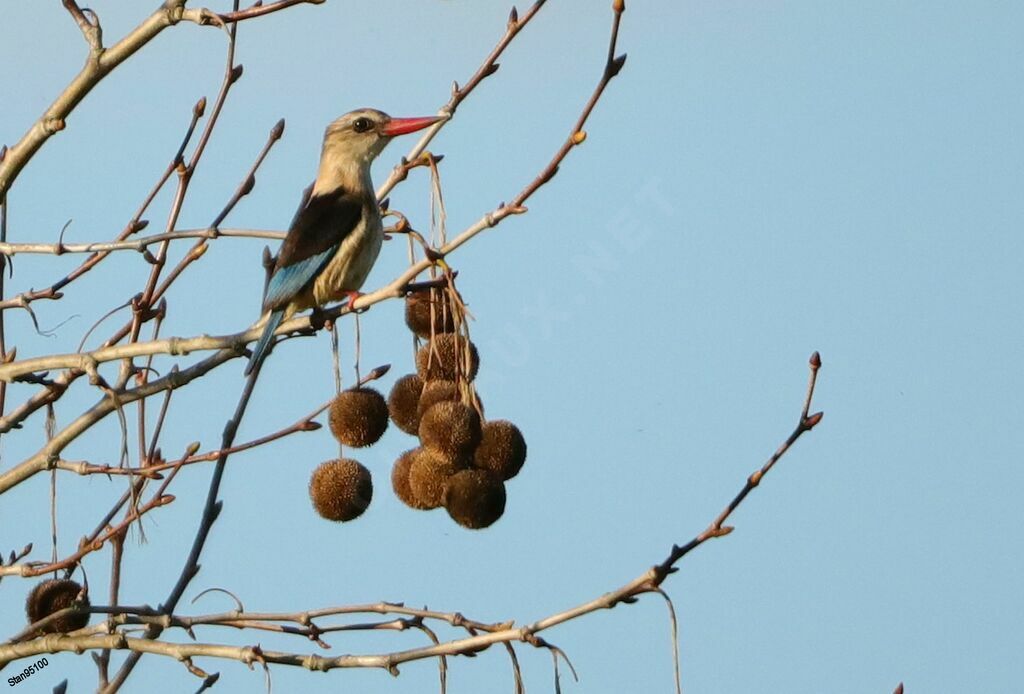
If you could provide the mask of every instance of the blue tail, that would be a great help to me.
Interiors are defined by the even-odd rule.
[[[273,341],[275,331],[281,323],[284,317],[284,311],[275,311],[269,317],[263,332],[253,351],[252,355],[246,368],[245,375],[248,376],[265,357]]]

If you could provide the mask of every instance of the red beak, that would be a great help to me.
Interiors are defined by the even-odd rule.
[[[411,133],[420,130],[443,120],[443,117],[437,116],[430,117],[398,118],[393,118],[384,125],[382,129],[383,136],[391,137]]]

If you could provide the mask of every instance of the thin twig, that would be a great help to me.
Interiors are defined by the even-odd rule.
[[[469,637],[421,648],[378,655],[324,657],[209,644],[173,644],[154,641],[164,627],[172,624],[170,612],[195,571],[202,540],[219,511],[216,492],[225,459],[219,459],[196,544],[170,600],[157,613],[150,608],[134,610],[138,617],[160,616],[160,621],[152,621],[144,639],[134,639],[119,633],[106,636],[85,635],[81,636],[47,635],[22,644],[16,641],[32,632],[27,630],[0,648],[0,663],[37,654],[94,649],[130,650],[129,662],[147,652],[183,659],[198,656],[227,658],[250,664],[258,658],[260,663],[277,663],[317,670],[351,667],[378,667],[395,673],[399,664],[420,659],[476,652],[497,643],[508,644],[517,641],[550,649],[551,645],[536,636],[540,632],[596,611],[634,602],[638,596],[648,592],[662,593],[659,585],[676,570],[675,564],[685,555],[708,540],[728,534],[732,530],[723,524],[762,479],[802,435],[812,430],[823,419],[820,412],[808,415],[821,362],[816,351],[810,359],[810,377],[799,421],[793,432],[760,469],[749,477],[740,492],[702,533],[682,547],[674,545],[667,559],[618,589],[570,609],[549,616],[528,625],[470,623],[457,613],[449,614],[410,609],[400,605],[383,603],[287,614],[268,614],[235,612],[194,618],[178,618],[178,625],[188,629],[198,624],[219,624],[242,627],[254,622],[265,623],[288,621],[308,626],[314,618],[328,614],[344,614],[358,612],[394,612],[444,620],[471,631]],[[248,380],[234,418],[225,429],[226,449],[254,384],[258,368]],[[320,626],[316,631],[284,630],[309,636],[324,631]],[[166,482],[153,498],[161,499]],[[118,614],[130,614],[129,608],[109,608],[121,610]]]
[[[176,226],[194,174],[218,121],[231,86],[242,76],[241,66],[236,66],[234,61],[237,26],[233,24],[228,31],[228,41],[223,79],[211,112],[200,135],[195,148],[187,163],[183,163],[177,168],[178,182],[165,228],[165,233],[171,233]],[[170,242],[165,240],[161,243],[153,261],[151,270],[139,303],[140,309],[129,326],[118,333],[119,337],[108,340],[108,344],[115,342],[128,334],[130,343],[137,341],[143,319],[142,314],[160,298],[155,293],[160,276],[165,265]],[[193,254],[189,253],[186,258]]]
[[[130,240],[73,244],[55,243],[0,243],[0,254],[11,256],[19,254],[48,254],[55,255],[123,251],[127,250],[140,252],[149,246],[166,241],[173,241],[183,239],[214,239],[221,237],[249,238],[275,240],[283,240],[286,235],[283,231],[236,228],[221,228],[210,227],[199,229],[187,229],[141,237]],[[0,303],[0,308],[14,307]]]
[[[450,100],[438,111],[438,115],[447,116],[447,119],[430,126],[402,160],[393,170],[386,181],[377,190],[377,200],[382,201],[395,186],[407,177],[410,169],[427,163],[421,157],[433,139],[454,115],[458,107],[484,79],[495,73],[499,68],[498,59],[507,47],[545,4],[547,0],[538,0],[520,17],[514,8],[506,25],[506,32],[463,87],[454,82]],[[439,161],[441,157],[433,157],[435,161]]]
[[[182,160],[183,154],[194,133],[197,123],[205,111],[206,99],[202,97],[192,108],[190,123],[175,153],[163,173],[154,185],[118,238],[119,241],[145,228],[149,223],[141,218]],[[39,391],[27,401],[6,416],[0,416],[0,435],[19,425],[41,407],[56,401],[84,371],[63,373],[49,386]],[[8,302],[0,301],[0,310],[9,304],[26,307],[33,300],[42,298],[59,299],[62,295],[60,290],[91,269],[108,256],[110,252],[99,252],[92,255],[65,277],[43,290],[24,292]],[[0,311],[0,325],[3,319],[2,311]]]
[[[113,243],[119,243],[148,226],[148,221],[142,219],[142,216],[182,161],[182,156],[194,133],[198,122],[205,112],[206,100],[204,96],[192,108],[190,122],[174,155],[163,172],[129,221]],[[61,290],[76,279],[90,270],[109,255],[109,251],[97,249],[95,253],[67,275],[44,289],[26,291],[7,301],[0,301],[0,310],[11,308],[23,308],[34,301],[42,299],[59,300],[62,296]],[[62,244],[57,244],[59,255]]]
[[[232,12],[224,13],[218,15],[221,21],[227,24],[257,17],[272,13],[299,4],[323,4],[326,0],[279,0],[266,5],[256,4],[243,10],[237,10]]]
[[[682,694],[678,632],[678,621],[674,605],[670,596],[658,586],[653,592],[659,594],[665,601],[667,606],[670,622],[670,629],[674,671],[675,690],[677,694]]]
[[[114,45],[101,52],[94,50],[79,73],[16,144],[9,148],[0,165],[0,195],[6,193],[24,167],[49,138],[64,129],[66,119],[73,110],[98,83],[124,61],[154,38],[165,29],[176,24],[182,17],[185,0],[165,0],[157,10]]]
[[[215,229],[228,215],[243,197],[249,194],[255,185],[255,173],[264,161],[273,146],[283,135],[284,123],[283,118],[274,125],[257,157],[229,200],[210,226]],[[203,256],[208,248],[207,239],[201,238],[191,248],[158,286],[147,284],[147,291],[140,303],[145,307],[162,299],[173,284],[191,264]],[[133,344],[136,336],[132,325],[125,325],[106,341],[105,345],[114,345],[131,333]],[[161,251],[165,257],[168,240],[161,244]],[[198,160],[194,155],[193,166]],[[236,25],[232,25],[231,30],[235,29]]]
[[[261,363],[257,364],[247,379],[234,413],[225,426],[222,438],[221,454],[217,459],[211,479],[199,526],[191,549],[178,578],[167,599],[162,603],[161,608],[165,613],[172,613],[189,584],[199,570],[199,559],[213,525],[220,513],[223,505],[218,499],[220,487],[228,458],[227,450],[231,447],[239,425],[247,407],[261,370]],[[143,651],[139,650],[131,654],[105,690],[103,694],[111,694],[119,688],[136,665]],[[156,639],[164,629],[159,625],[150,625],[144,635],[147,640]]]
[[[60,451],[97,422],[114,410],[110,398],[106,396],[61,431],[35,455],[0,474],[0,495],[38,472],[46,469],[58,459]],[[149,382],[143,386],[124,391],[119,396],[122,404],[133,402],[138,399],[181,387],[202,376],[229,360],[243,354],[243,349],[239,348],[221,350],[188,368]]]
[[[612,38],[603,75],[568,137],[545,168],[508,204],[503,204],[463,231],[450,242],[434,252],[433,257],[422,260],[411,266],[386,287],[324,312],[325,318],[334,318],[354,310],[363,310],[383,300],[404,296],[409,290],[410,283],[420,274],[484,230],[495,226],[508,216],[521,214],[527,211],[523,205],[535,192],[555,175],[561,163],[572,149],[583,142],[582,128],[607,85],[620,71],[625,61],[625,56],[614,57],[615,44],[622,11],[616,11],[613,23]],[[247,342],[258,338],[262,332],[261,328],[254,327],[245,332],[219,338],[204,337],[187,340],[172,340],[165,343],[140,344],[97,351],[85,356],[97,362],[146,354],[187,352],[202,349],[217,349],[236,344],[240,337]],[[77,367],[77,359],[68,355],[59,355],[22,361],[0,367],[0,380],[8,380],[19,374],[57,368]],[[308,316],[284,322],[275,333],[279,335],[310,328],[311,324]],[[530,9],[535,12],[542,2]],[[173,344],[174,352],[167,352]]]
[[[798,424],[790,435],[761,468],[750,475],[742,489],[708,527],[705,531],[683,546],[674,545],[668,557],[660,564],[654,568],[655,585],[660,585],[665,576],[675,572],[674,564],[685,555],[708,540],[726,535],[732,531],[732,527],[723,525],[744,500],[760,483],[763,478],[801,436],[814,428],[822,420],[823,412],[807,415],[813,396],[818,372],[821,366],[821,359],[818,352],[814,352],[809,359],[810,374],[805,399]]]
[[[102,40],[102,31],[98,17],[92,10],[80,8],[75,0],[62,0],[63,4],[79,27],[96,60],[103,51]]]
[[[616,76],[624,63],[625,56],[614,57],[622,8],[616,3],[607,61],[601,78],[567,140],[538,177],[523,189],[512,204],[502,204],[494,211],[486,215],[428,258],[420,261],[407,269],[386,287],[324,312],[325,318],[332,319],[355,310],[362,310],[383,300],[404,296],[408,292],[415,277],[486,229],[496,225],[508,216],[527,212],[522,203],[553,176],[561,162],[572,148],[582,142],[581,129],[610,80]],[[220,338],[203,337],[186,340],[173,339],[149,344],[142,343],[102,349],[88,354],[51,356],[0,366],[0,380],[8,380],[19,374],[56,368],[69,367],[92,371],[100,361],[156,353],[179,353],[202,349],[228,349],[235,353],[245,344],[258,338],[262,329],[254,326],[246,332]],[[38,471],[41,462],[38,455],[0,475],[0,493]],[[311,328],[310,317],[300,317],[287,321],[275,332],[279,335]]]
[[[14,575],[24,577],[38,576],[75,566],[84,556],[98,550],[107,542],[144,514],[174,501],[174,496],[164,495],[159,497],[155,496],[149,502],[130,513],[128,517],[117,525],[111,528],[87,545],[81,546],[77,551],[61,560],[53,562],[41,563],[34,562],[17,564],[0,567],[0,575]]]
[[[0,244],[5,244],[7,236],[7,202],[5,193],[0,193]],[[7,363],[8,357],[6,347],[5,324],[3,312],[0,310],[0,364]],[[0,251],[0,303],[3,303],[6,270],[9,262],[7,255]],[[0,418],[4,417],[6,401],[6,382],[0,382]]]

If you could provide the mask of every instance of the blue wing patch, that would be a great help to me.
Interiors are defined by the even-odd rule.
[[[314,279],[337,251],[338,244],[331,247],[325,251],[294,263],[286,267],[279,268],[272,276],[268,284],[267,291],[264,301],[264,310],[282,309]]]
[[[284,316],[283,310],[272,312],[269,317],[263,332],[256,346],[253,351],[244,374],[247,376],[252,372],[265,356],[273,340],[274,333],[281,323]]]

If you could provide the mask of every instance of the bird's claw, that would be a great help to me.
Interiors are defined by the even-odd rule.
[[[362,312],[366,310],[365,308],[360,309],[354,308],[355,301],[359,299],[364,294],[358,291],[346,291],[345,294],[348,300],[348,307],[350,312]]]
[[[309,319],[311,328],[315,331],[319,331],[325,327],[327,320],[325,312],[320,307],[314,307],[311,311]]]

